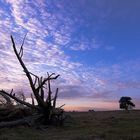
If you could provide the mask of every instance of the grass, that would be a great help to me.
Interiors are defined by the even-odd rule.
[[[24,127],[8,128],[0,129],[0,140],[140,140],[140,111],[136,110],[134,110],[129,112],[121,111],[112,111],[92,112],[76,112],[66,113],[72,117],[65,122],[64,126],[58,127],[60,126],[50,126],[47,128],[43,130],[32,128]]]

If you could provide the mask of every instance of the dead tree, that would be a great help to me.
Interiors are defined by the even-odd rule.
[[[47,77],[40,77],[36,75],[29,71],[22,59],[23,55],[23,47],[25,39],[25,36],[24,38],[21,46],[18,52],[13,36],[11,36],[12,46],[15,54],[22,68],[25,73],[28,80],[33,94],[31,94],[32,104],[29,103],[16,97],[14,93],[13,95],[13,90],[9,93],[3,90],[0,91],[0,93],[1,93],[13,99],[17,102],[33,109],[38,110],[36,111],[40,114],[42,114],[42,116],[40,119],[40,123],[47,124],[51,124],[52,122],[54,117],[58,119],[58,121],[62,121],[59,119],[62,118],[63,113],[63,109],[60,108],[62,107],[56,108],[56,101],[58,93],[58,87],[54,96],[55,97],[53,97],[51,89],[51,81],[56,79],[60,76],[59,75],[55,75],[55,73],[50,73],[52,74],[47,73]],[[36,100],[37,104],[36,106],[34,103],[34,99]],[[47,94],[45,94],[45,89],[47,89]]]

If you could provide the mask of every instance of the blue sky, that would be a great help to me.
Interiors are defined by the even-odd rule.
[[[23,90],[27,97],[30,92],[27,80],[23,71],[15,57],[11,46],[10,35],[14,36],[17,45],[19,47],[26,32],[27,35],[24,47],[24,61],[29,69],[34,73],[41,76],[41,75],[45,76],[47,72],[54,72],[62,76],[55,82],[54,86],[58,86],[60,90],[58,103],[66,103],[66,109],[73,109],[86,110],[91,108],[100,109],[118,109],[118,101],[121,96],[131,96],[136,104],[136,108],[140,108],[140,40],[140,8],[140,0],[59,0],[0,0],[0,63],[0,88],[8,91],[13,88],[16,92]]]

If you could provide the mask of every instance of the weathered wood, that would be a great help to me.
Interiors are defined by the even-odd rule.
[[[29,71],[28,70],[21,57],[20,57],[18,52],[17,51],[15,43],[13,38],[11,35],[11,39],[13,46],[14,51],[17,58],[20,63],[20,64],[22,67],[24,71],[25,72],[30,84],[30,86],[34,94],[39,105],[39,106],[43,106],[43,102],[38,93],[38,90],[35,89],[34,83]]]
[[[4,107],[1,107],[0,110],[0,122],[5,121],[10,121],[15,120],[26,117],[31,115],[35,112],[37,111],[26,107],[11,106],[13,107],[7,106]]]
[[[4,94],[8,96],[18,102],[31,108],[36,109],[40,109],[38,107],[30,104],[30,103],[23,101],[11,94],[10,94],[7,92],[3,90],[2,91],[1,89],[0,94]]]
[[[60,75],[55,75],[55,73],[50,73],[52,74],[47,73],[47,77],[43,78],[44,77],[39,77],[28,70],[25,64],[22,59],[23,53],[23,47],[26,35],[24,38],[21,46],[18,52],[13,36],[11,36],[12,46],[15,54],[19,62],[25,73],[28,80],[33,94],[31,94],[32,104],[29,103],[24,100],[20,99],[15,96],[15,92],[13,95],[13,88],[11,92],[12,93],[9,93],[3,90],[0,91],[0,94],[3,94],[8,97],[15,100],[17,102],[31,108],[32,109],[36,109],[40,115],[42,115],[40,119],[38,121],[43,124],[51,124],[53,119],[54,118],[58,118],[55,120],[60,121],[63,115],[63,112],[61,108],[56,108],[56,101],[58,94],[58,87],[57,89],[54,98],[53,97],[51,89],[51,80],[53,80],[57,79]],[[19,125],[23,123],[24,124],[26,124],[26,122],[23,118],[22,120],[19,120],[10,122],[0,123],[0,127],[3,127],[7,126],[9,127]],[[13,117],[14,116],[11,112],[7,117],[8,119]],[[45,95],[45,90],[43,89],[47,89],[47,98]],[[34,101],[34,97],[37,102],[37,105],[35,105]]]
[[[23,125],[30,126],[35,126],[36,124],[35,125],[36,120],[40,118],[42,116],[40,115],[31,115],[33,116],[24,117],[24,118],[13,121],[5,122],[1,122],[0,124],[0,128],[9,127],[13,127],[22,125],[23,127]]]
[[[29,122],[28,122],[24,119],[20,120],[19,120],[7,122],[1,122],[0,124],[0,128],[9,127],[13,127],[21,125],[26,125],[30,126]]]

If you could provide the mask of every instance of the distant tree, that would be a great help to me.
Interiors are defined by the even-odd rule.
[[[126,110],[131,109],[135,107],[135,105],[131,100],[133,99],[130,97],[124,96],[126,97],[121,97],[119,101],[120,105],[120,109],[125,109]]]

